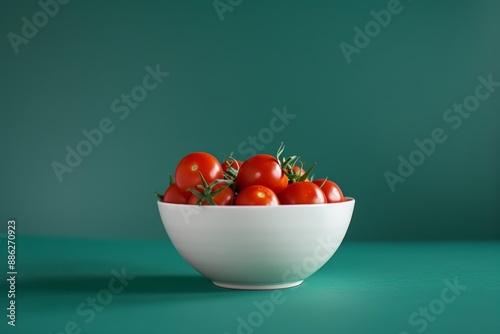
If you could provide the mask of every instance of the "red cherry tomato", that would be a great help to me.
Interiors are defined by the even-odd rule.
[[[281,204],[322,204],[327,203],[327,199],[325,195],[319,186],[311,182],[298,182],[290,184],[284,191],[282,191],[278,196]]]
[[[299,173],[300,176],[304,175],[305,173],[304,169],[300,168],[299,166],[295,165],[294,167],[293,165],[293,170],[295,173]]]
[[[236,170],[239,170],[240,166],[244,163],[242,161],[236,160],[231,160],[233,161],[226,160],[228,161],[224,161],[222,164],[221,163],[223,172],[227,172],[231,166],[233,168]]]
[[[296,165],[294,166],[293,167],[293,171],[300,176],[302,176],[307,172],[304,169]],[[308,182],[310,181],[309,178],[305,178],[307,179],[303,180]]]
[[[163,198],[163,202],[169,203],[182,204],[187,204],[188,201],[192,194],[191,193],[186,191],[186,192],[181,191],[177,185],[175,184],[171,184],[167,189],[164,194]]]
[[[208,184],[212,183],[215,179],[222,179],[222,167],[218,160],[213,156],[207,153],[201,152],[196,152],[187,155],[178,163],[175,173],[175,182],[181,190],[185,191],[190,188],[194,188],[198,185],[202,184],[199,173],[201,172]]]
[[[241,165],[238,173],[237,184],[238,189],[240,190],[253,185],[259,185],[267,187],[272,190],[276,194],[278,194],[286,188],[288,184],[288,178],[284,173],[277,159],[271,155],[263,154],[258,154],[248,159]]]
[[[234,194],[233,190],[226,184],[216,184],[212,189],[212,192],[216,191],[225,187],[227,188],[220,193],[212,197],[213,200],[216,205],[231,205],[233,204]],[[188,204],[197,204],[199,200],[199,197],[194,194],[191,194],[191,196],[188,201]],[[200,204],[203,205],[212,205],[206,200],[205,200]]]
[[[319,186],[320,186],[321,189],[326,196],[328,204],[329,203],[343,202],[345,200],[342,192],[340,188],[335,182],[328,180],[323,179],[319,179],[312,182]]]
[[[276,194],[270,189],[264,186],[258,185],[253,185],[245,188],[238,193],[235,204],[238,205],[251,205],[274,206],[280,204],[279,200]]]

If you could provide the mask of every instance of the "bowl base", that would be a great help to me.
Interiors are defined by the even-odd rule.
[[[228,289],[247,290],[265,290],[282,289],[295,287],[301,284],[304,281],[302,280],[294,282],[286,283],[272,284],[258,285],[254,285],[235,283],[227,283],[212,281],[214,285],[224,288]]]

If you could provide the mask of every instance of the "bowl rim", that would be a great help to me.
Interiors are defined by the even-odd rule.
[[[271,206],[263,205],[218,205],[208,205],[200,206],[188,204],[184,204],[168,203],[158,200],[157,201],[158,205],[169,207],[180,207],[184,208],[193,207],[199,207],[210,210],[214,210],[218,209],[225,210],[230,210],[247,208],[251,208],[255,209],[257,208],[267,210],[265,209],[278,208],[306,208],[321,207],[338,206],[347,205],[351,203],[355,204],[355,199],[352,197],[345,197],[346,200],[341,202],[320,204],[305,204],[283,205],[275,205]]]

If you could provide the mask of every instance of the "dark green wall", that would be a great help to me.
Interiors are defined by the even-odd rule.
[[[457,129],[457,114],[446,110],[475,94],[479,76],[500,82],[500,1],[456,1],[402,0],[399,6],[385,1],[244,1],[224,13],[222,22],[211,1],[72,1],[59,7],[59,11],[15,52],[8,36],[22,35],[23,15],[33,22],[33,15],[42,9],[36,1],[5,1],[0,4],[0,30],[5,36],[0,44],[2,102],[0,130],[0,201],[0,219],[17,218],[19,233],[30,234],[165,238],[152,191],[165,189],[168,175],[182,156],[193,151],[208,151],[217,156],[234,151],[251,135],[257,135],[274,118],[273,108],[296,116],[262,150],[273,154],[282,140],[287,144],[288,152],[301,155],[306,162],[318,162],[316,176],[329,176],[358,202],[347,239],[479,239],[500,238],[500,152],[500,87],[496,88]],[[107,117],[113,129],[71,173],[65,173],[60,183],[51,164],[55,161],[64,163],[67,144],[73,148],[84,138],[82,131],[94,129]],[[407,159],[416,147],[413,140],[429,138],[435,128],[441,128],[447,138],[392,192],[383,173],[397,173],[399,154]],[[349,64],[341,49],[342,41],[355,47],[355,27],[363,28],[374,19],[370,12],[389,8],[396,12],[365,47],[352,52]],[[123,102],[113,102],[143,83],[147,65],[154,69],[156,65],[169,74],[126,116]],[[481,96],[489,92],[480,87]]]

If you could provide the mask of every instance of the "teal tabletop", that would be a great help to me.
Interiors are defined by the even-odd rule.
[[[15,283],[15,327],[7,324],[9,318],[4,317],[2,333],[217,333],[396,333],[500,333],[500,242],[467,243],[344,243],[329,262],[300,286],[283,290],[249,291],[228,290],[217,287],[190,267],[180,256],[167,238],[160,241],[147,241],[108,239],[78,239],[17,237],[17,272]],[[3,278],[2,295],[11,288]],[[2,309],[6,312],[6,302],[2,302]]]

